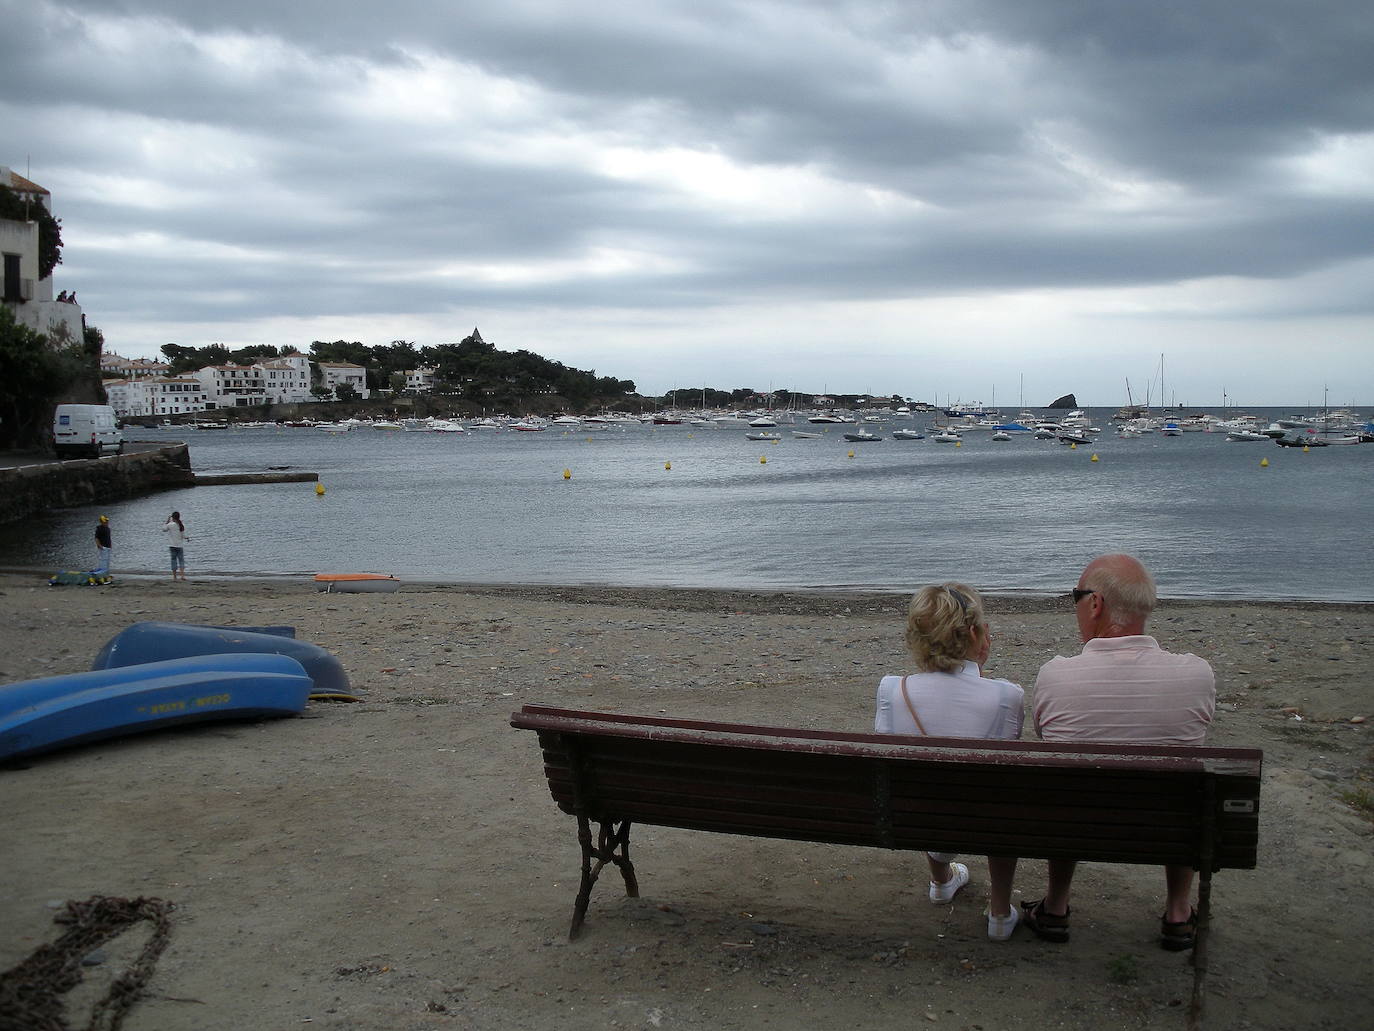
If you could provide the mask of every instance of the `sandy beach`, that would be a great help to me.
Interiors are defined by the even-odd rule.
[[[579,867],[574,823],[549,800],[533,735],[509,728],[509,713],[525,703],[858,731],[871,729],[874,688],[882,674],[910,669],[901,647],[906,597],[623,589],[428,587],[409,583],[394,596],[317,594],[309,582],[119,580],[109,588],[50,588],[35,574],[0,574],[0,683],[86,669],[106,639],[140,619],[242,625],[285,623],[341,658],[361,703],[314,703],[300,719],[206,725],[85,746],[0,770],[5,817],[0,857],[0,970],[56,938],[55,904],[92,895],[155,896],[176,903],[171,942],[126,1026],[130,1031],[316,1027],[346,1029],[840,1028],[1182,1028],[1193,979],[1188,957],[1156,946],[1163,873],[1148,867],[1084,866],[1076,878],[1071,942],[1053,946],[1021,930],[1005,945],[985,939],[986,861],[972,856],[973,883],[950,908],[930,907],[919,855],[636,827],[632,847],[643,897],[626,900],[614,874],[599,882],[580,941],[565,939]],[[1244,1029],[1367,1028],[1374,945],[1365,925],[1374,883],[1370,790],[1374,790],[1374,606],[1163,602],[1149,628],[1166,648],[1204,656],[1218,673],[1218,712],[1209,743],[1265,749],[1260,867],[1216,874],[1207,1027]],[[1042,662],[1080,647],[1065,600],[992,599],[994,647],[986,672],[1031,687]],[[142,931],[122,937],[72,997],[70,1021],[141,944]],[[1042,894],[1044,863],[1022,861],[1016,899]]]

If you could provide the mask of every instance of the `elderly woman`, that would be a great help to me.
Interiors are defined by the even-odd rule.
[[[1024,689],[1006,680],[984,678],[981,671],[990,651],[990,633],[981,597],[974,589],[958,582],[924,587],[911,599],[905,639],[920,673],[884,677],[878,686],[875,731],[883,733],[945,737],[1018,739],[1022,731]],[[987,915],[989,939],[1002,942],[1011,937],[1019,919],[1010,902],[1016,857],[987,857],[991,885]],[[949,904],[970,879],[968,869],[951,854],[928,853],[930,873],[929,898],[934,905]]]

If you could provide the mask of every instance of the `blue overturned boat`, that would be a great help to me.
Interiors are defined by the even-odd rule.
[[[285,716],[301,713],[313,689],[312,679],[301,662],[289,655],[245,652],[230,654],[204,654],[0,685],[0,761],[15,760],[82,743],[200,721]]]
[[[102,670],[207,654],[258,653],[285,655],[299,662],[313,681],[315,694],[347,694],[350,682],[339,660],[331,653],[316,645],[295,639],[293,627],[283,626],[241,628],[147,621],[133,624],[109,640],[100,651],[92,665],[92,670]]]

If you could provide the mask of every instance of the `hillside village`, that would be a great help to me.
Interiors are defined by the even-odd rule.
[[[365,367],[347,362],[312,361],[306,354],[293,350],[285,354],[246,365],[231,364],[211,365],[180,375],[171,375],[169,364],[149,359],[126,359],[110,351],[100,355],[102,378],[107,397],[116,414],[126,418],[179,415],[226,408],[302,403],[326,400],[367,400],[370,396]],[[407,372],[406,390],[415,394],[433,390],[433,369],[421,368]],[[318,377],[312,382],[312,363]]]

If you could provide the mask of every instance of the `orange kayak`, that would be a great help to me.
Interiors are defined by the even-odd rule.
[[[384,574],[360,573],[344,574],[322,573],[314,577],[318,591],[333,593],[393,593],[399,588],[401,581],[396,577]]]

